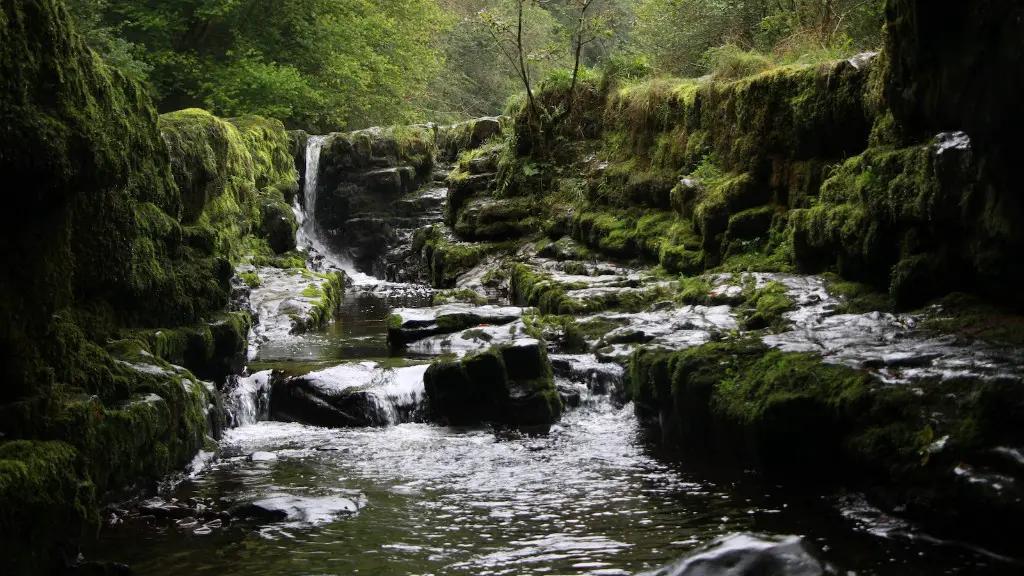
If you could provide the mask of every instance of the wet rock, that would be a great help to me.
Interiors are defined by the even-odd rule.
[[[781,538],[738,534],[722,538],[694,552],[678,562],[650,572],[644,572],[639,576],[763,576],[774,575],[797,576],[822,576],[839,572],[817,557],[811,546],[805,539],[795,536]]]
[[[470,328],[456,333],[432,336],[411,343],[406,346],[406,353],[421,355],[455,354],[461,356],[471,351],[486,349],[496,345],[510,344],[518,340],[530,338],[525,323],[520,319],[507,325],[489,325]]]
[[[141,515],[148,515],[160,519],[171,519],[178,520],[188,518],[197,515],[197,511],[193,508],[173,504],[162,501],[148,501],[140,505],[138,510]]]
[[[259,280],[259,285],[250,290],[249,303],[256,316],[249,342],[249,359],[272,360],[273,356],[267,356],[263,348],[269,344],[273,346],[285,346],[294,340],[293,336],[328,324],[333,318],[341,304],[341,296],[346,282],[344,273],[334,268],[322,274],[316,274],[301,268],[284,269],[243,264],[235,268],[238,275],[252,275]]]
[[[269,245],[275,253],[280,254],[296,249],[296,232],[297,224],[295,214],[285,202],[276,202],[267,200],[260,203],[260,235],[267,239]]]
[[[280,508],[271,506],[260,502],[251,502],[233,506],[229,511],[232,517],[264,523],[280,522],[288,518],[288,512]]]
[[[359,500],[343,497],[312,497],[281,493],[276,493],[257,501],[241,504],[232,508],[232,516],[262,523],[270,523],[287,521],[315,524],[330,522],[338,517],[356,513],[362,507]]]
[[[509,425],[530,431],[545,431],[561,417],[562,402],[553,381],[550,362],[544,349],[537,340],[525,339],[511,345],[497,346],[484,351],[468,355],[463,360],[436,362],[429,367],[423,377],[431,414],[440,421],[451,425],[475,425],[487,422]]]
[[[554,373],[557,377],[585,385],[591,393],[611,396],[616,405],[624,405],[627,401],[624,383],[625,371],[622,365],[612,362],[601,362],[593,355],[580,355],[559,354],[550,356]]]
[[[372,362],[363,362],[342,365],[275,383],[271,394],[270,415],[273,420],[290,421],[325,427],[355,427],[384,426],[415,421],[421,418],[421,405],[424,398],[423,379],[426,365],[391,368],[380,366]]]
[[[400,348],[411,342],[434,335],[452,333],[478,326],[508,324],[518,319],[523,314],[523,309],[516,307],[478,306],[454,303],[430,308],[404,309],[395,309],[387,319],[388,329],[388,342],[392,347]]]

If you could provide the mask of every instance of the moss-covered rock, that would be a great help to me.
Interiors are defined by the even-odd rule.
[[[458,242],[446,235],[444,229],[438,225],[418,229],[414,234],[411,247],[414,253],[418,253],[426,269],[426,277],[432,287],[444,289],[454,287],[458,278],[462,275],[483,262],[488,256],[512,250],[514,246],[507,243],[474,243]]]
[[[446,162],[454,162],[459,156],[461,152],[478,148],[491,139],[502,134],[502,125],[507,119],[503,117],[484,117],[463,122],[448,126],[439,127],[437,138],[439,160]]]
[[[44,573],[62,568],[61,560],[48,545],[55,541],[67,544],[99,529],[99,516],[96,510],[95,486],[83,479],[81,461],[75,449],[61,442],[13,441],[0,444],[0,509],[4,510],[0,518],[0,552],[4,556],[5,570],[12,574]]]
[[[455,303],[426,308],[396,309],[386,318],[388,344],[396,349],[401,349],[407,344],[433,335],[454,333],[470,328],[483,325],[500,325],[512,323],[522,315],[523,309],[515,307],[504,307],[491,305],[479,306]]]
[[[435,418],[446,424],[459,426],[474,425],[487,422],[516,427],[525,431],[546,432],[561,416],[562,402],[553,382],[551,364],[543,347],[537,340],[527,339],[514,344],[493,347],[485,351],[470,354],[461,360],[436,362],[427,369],[424,379],[430,409]]]
[[[11,182],[32,182],[32,186],[7,199],[10,212],[19,215],[0,229],[0,246],[8,258],[0,277],[0,437],[22,452],[4,456],[3,491],[24,489],[24,470],[40,493],[3,496],[0,542],[14,544],[29,536],[32,551],[23,554],[14,573],[43,573],[55,547],[80,532],[78,519],[94,514],[92,497],[73,498],[67,491],[91,484],[100,493],[164,474],[188,462],[204,442],[209,418],[217,413],[212,392],[189,372],[166,363],[160,356],[195,364],[197,371],[222,375],[244,344],[248,320],[232,319],[221,324],[219,315],[228,303],[233,260],[241,255],[244,236],[259,223],[258,197],[271,190],[281,202],[294,187],[295,174],[283,125],[250,117],[229,124],[198,110],[185,111],[158,119],[145,88],[102,61],[73,30],[62,2],[51,0],[9,0],[0,11],[0,110],[1,170]],[[177,336],[161,340],[157,327]]]
[[[1022,246],[1022,236],[1014,232],[1009,213],[1001,210],[994,194],[999,193],[978,181],[979,169],[973,150],[964,142],[953,138],[901,149],[874,148],[846,162],[823,186],[820,203],[811,209],[793,211],[791,216],[794,256],[802,269],[812,271],[836,264],[841,275],[888,291],[898,306],[911,308],[952,290],[971,290],[992,295],[1003,301],[1015,301],[1014,280],[1020,272],[1010,262],[1013,246]]]
[[[1021,442],[1021,433],[1015,426],[1003,427],[1024,405],[1019,383],[973,379],[921,380],[910,386],[890,386],[855,368],[826,363],[815,355],[786,353],[769,349],[755,339],[705,345],[678,352],[639,349],[630,359],[630,387],[637,414],[668,445],[721,464],[755,467],[771,478],[784,480],[791,485],[840,482],[863,489],[884,506],[899,509],[939,530],[960,535],[994,525],[996,517],[1005,522],[1020,513],[1020,501],[971,487],[970,474],[993,465],[992,448]],[[1003,543],[1008,540],[997,533],[985,534]],[[1006,473],[1013,467],[995,466]]]

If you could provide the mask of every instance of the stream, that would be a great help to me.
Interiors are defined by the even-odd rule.
[[[858,494],[809,495],[764,485],[754,474],[728,475],[671,458],[646,438],[630,406],[621,402],[622,369],[589,355],[553,355],[558,389],[575,400],[547,435],[537,436],[479,428],[450,428],[418,421],[424,364],[441,352],[461,353],[473,346],[473,339],[437,338],[436,347],[412,345],[402,357],[391,357],[386,341],[385,317],[393,310],[430,307],[432,291],[421,285],[381,281],[352,270],[340,315],[326,328],[296,335],[266,313],[302,289],[301,278],[261,268],[264,286],[253,291],[251,304],[259,317],[247,376],[235,379],[225,397],[232,428],[226,431],[216,458],[199,458],[191,470],[162,482],[157,498],[113,510],[89,556],[122,562],[147,575],[493,574],[631,574],[665,565],[718,538],[737,533],[802,537],[839,575],[1014,574],[1023,570],[1019,564],[968,546],[939,541],[871,507]],[[270,370],[337,388],[361,386],[383,407],[385,426],[324,428],[270,418]],[[859,330],[866,334],[904,320],[877,316],[840,322],[846,340],[838,341],[828,323],[803,318],[828,299],[814,280],[781,279],[803,305],[792,317],[795,328],[772,343],[787,350],[834,346],[849,352]],[[678,346],[700,344],[713,326],[732,327],[727,308],[687,307],[671,312],[623,316],[618,331],[646,324],[652,345]],[[314,251],[324,252],[309,214],[299,234]],[[972,370],[955,361],[953,366],[931,363],[935,370]],[[629,344],[614,344],[612,357],[629,353]],[[890,356],[902,349],[891,342],[883,347]],[[315,183],[316,153],[308,155]],[[502,337],[519,338],[514,325]],[[554,265],[536,258],[539,267]]]

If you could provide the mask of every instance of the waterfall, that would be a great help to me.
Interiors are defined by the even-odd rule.
[[[305,154],[305,164],[303,204],[301,206],[297,195],[293,208],[298,222],[297,237],[297,246],[315,246],[319,252],[324,252],[318,244],[318,233],[315,215],[320,158],[322,149],[327,136],[309,136]]]
[[[225,414],[228,427],[234,428],[245,425],[253,424],[268,417],[271,382],[271,371],[267,370],[246,377],[240,376],[229,376],[224,397]]]
[[[296,244],[300,249],[304,247],[322,256],[329,265],[345,272],[349,279],[356,285],[375,285],[380,283],[376,278],[357,271],[351,262],[344,258],[336,255],[322,242],[315,212],[317,202],[319,170],[322,149],[329,136],[310,136],[306,146],[303,202],[300,206],[298,194],[292,208],[298,223],[296,234]]]

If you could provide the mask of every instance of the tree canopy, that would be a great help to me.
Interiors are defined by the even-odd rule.
[[[197,106],[223,116],[257,114],[279,118],[290,127],[318,132],[415,121],[449,121],[499,113],[510,96],[524,89],[521,74],[494,26],[523,13],[522,46],[527,68],[537,80],[554,70],[605,66],[609,61],[633,58],[650,62],[658,74],[699,76],[740,52],[757,51],[759,58],[788,62],[839,57],[880,45],[884,0],[588,0],[585,14],[601,25],[588,29],[586,42],[578,43],[580,0],[67,0],[87,41],[98,52],[129,75],[150,82],[162,112]]]

